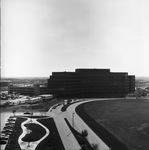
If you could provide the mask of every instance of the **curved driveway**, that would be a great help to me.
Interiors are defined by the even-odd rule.
[[[64,146],[65,150],[80,150],[81,148],[74,136],[71,132],[71,131],[67,125],[64,119],[65,118],[67,118],[65,112],[61,112],[61,109],[63,105],[59,105],[61,106],[56,107],[56,109],[52,109],[52,108],[49,110],[47,114],[51,116],[51,118],[52,116],[54,120],[58,131],[59,133]]]
[[[109,150],[110,148],[95,134],[92,130],[78,115],[75,111],[75,108],[79,105],[83,103],[94,101],[100,100],[98,99],[96,99],[92,100],[94,99],[91,100],[83,101],[75,103],[69,106],[67,109],[68,114],[69,114],[72,121],[72,124],[74,124],[74,128],[79,131],[79,132],[83,130],[87,130],[88,132],[88,140],[90,144],[96,144],[98,145],[98,149],[103,150]],[[105,100],[106,99],[99,99],[101,100]]]
[[[109,100],[107,99],[86,99],[88,100],[79,101],[76,103],[70,105],[65,112],[61,112],[61,107],[62,109],[63,105],[60,105],[58,106],[54,109],[51,108],[48,112],[47,114],[48,114],[52,117],[53,117],[60,135],[61,138],[65,148],[65,150],[80,150],[80,146],[71,132],[64,119],[64,118],[68,118],[67,119],[72,126],[79,132],[80,132],[83,130],[87,130],[88,132],[88,137],[87,137],[90,144],[96,144],[98,145],[98,149],[103,150],[109,150],[110,148],[99,138],[85,122],[79,117],[75,111],[75,108],[79,105],[83,103],[94,101],[103,100]]]

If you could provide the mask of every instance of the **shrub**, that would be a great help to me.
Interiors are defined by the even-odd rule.
[[[82,130],[81,135],[83,136],[81,137],[87,138],[88,134],[88,131],[86,130]]]

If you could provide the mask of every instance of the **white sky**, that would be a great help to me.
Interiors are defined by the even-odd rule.
[[[128,72],[129,74],[133,74],[137,76],[149,76],[149,28],[149,0],[2,0],[1,5],[2,12],[1,19],[1,60],[2,76],[9,77],[43,76],[48,77],[53,71],[73,71],[77,68],[108,68],[114,72]]]

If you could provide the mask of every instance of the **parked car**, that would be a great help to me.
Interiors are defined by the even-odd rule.
[[[16,121],[16,119],[14,118],[9,118],[8,121]]]
[[[16,120],[16,118],[17,117],[13,116],[8,117]]]
[[[2,129],[6,130],[13,130],[13,127],[7,126]]]
[[[4,131],[5,134],[9,136],[13,133],[9,131]]]
[[[5,127],[14,127],[14,124],[12,124],[8,123],[10,124],[5,124]]]
[[[2,136],[1,135],[0,140],[8,140],[9,138],[9,136],[5,135],[6,136]]]
[[[0,135],[1,137],[6,136],[5,133],[1,133]]]
[[[26,114],[30,115],[32,113],[28,112],[23,113]]]
[[[14,124],[15,124],[15,121],[7,121],[7,123]]]
[[[13,130],[11,129],[3,129],[3,131],[7,132],[11,132],[12,134]]]
[[[4,140],[0,140],[0,145],[1,145],[8,143]]]

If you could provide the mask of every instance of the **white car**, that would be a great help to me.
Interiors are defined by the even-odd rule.
[[[1,136],[0,139],[4,140],[8,140],[9,139],[9,135],[3,135],[5,136]]]

